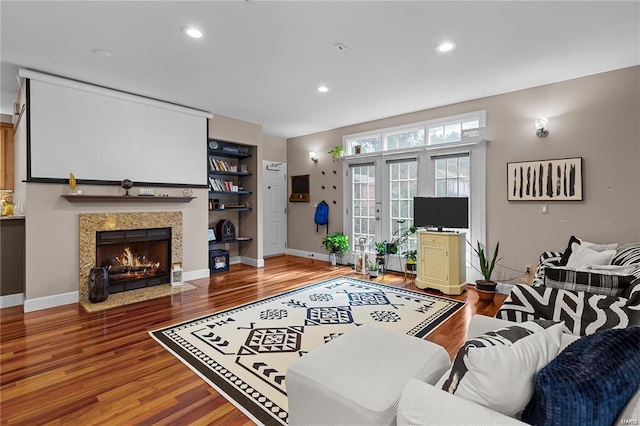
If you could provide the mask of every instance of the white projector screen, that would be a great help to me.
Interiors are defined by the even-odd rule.
[[[120,181],[127,178],[135,183],[183,186],[207,186],[207,126],[206,113],[129,94],[76,82],[65,84],[66,80],[42,81],[31,78],[28,82],[29,106],[29,154],[28,181],[66,180],[71,172],[80,181]]]

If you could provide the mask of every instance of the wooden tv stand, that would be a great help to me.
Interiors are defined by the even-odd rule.
[[[417,255],[418,263],[418,273],[415,281],[417,287],[423,289],[427,288],[438,290],[450,295],[459,295],[467,289],[466,278],[466,246],[465,233],[419,231]]]

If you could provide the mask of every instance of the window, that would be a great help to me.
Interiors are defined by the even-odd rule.
[[[425,144],[425,133],[424,128],[418,128],[405,131],[390,133],[384,135],[385,144],[386,150],[391,150],[421,146]]]
[[[413,200],[414,196],[429,197],[469,197],[470,225],[467,234],[468,241],[486,241],[485,205],[486,199],[486,145],[484,141],[485,111],[477,112],[394,128],[383,129],[343,137],[348,156],[343,159],[348,178],[344,180],[345,199],[350,200],[351,206],[345,210],[344,218],[346,230],[352,242],[365,235],[370,251],[374,250],[374,242],[390,241],[413,224]],[[403,252],[417,248],[416,235],[400,248],[398,255],[390,255],[386,266],[391,270],[402,270],[404,263]],[[472,281],[479,277],[473,266],[467,265],[467,280]],[[467,258],[477,268],[477,260],[467,247]],[[360,152],[367,155],[354,155],[355,145],[361,145]]]
[[[435,170],[436,168],[435,179],[436,186],[435,197],[469,197],[470,193],[470,161],[468,153],[461,155],[435,159]]]
[[[389,198],[391,209],[389,217],[390,223],[391,235],[400,235],[409,226],[413,225],[413,199],[418,193],[418,179],[417,162],[414,158],[409,160],[389,161],[390,183],[390,191]],[[407,247],[400,247],[401,251],[416,249],[416,236],[414,235],[409,238]]]
[[[349,139],[347,141],[347,147],[346,152],[352,154],[356,152],[356,147],[360,145],[361,153],[368,153],[377,152],[381,151],[381,139],[379,135],[371,135],[373,136],[360,137]]]
[[[408,126],[382,129],[378,131],[344,136],[343,141],[347,155],[355,155],[357,151],[362,154],[408,149],[428,145],[433,145],[453,143],[467,141],[481,140],[484,136],[484,132],[469,132],[466,136],[464,130],[483,129],[485,122],[485,111],[477,111],[471,113],[418,123]]]

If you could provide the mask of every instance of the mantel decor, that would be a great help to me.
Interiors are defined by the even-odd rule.
[[[547,201],[579,201],[583,200],[582,177],[582,157],[573,158],[507,163],[507,177],[508,201],[530,201],[534,200]]]

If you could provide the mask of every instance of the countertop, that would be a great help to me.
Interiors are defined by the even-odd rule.
[[[12,215],[10,216],[0,216],[0,220],[24,220],[26,216],[22,215]]]

